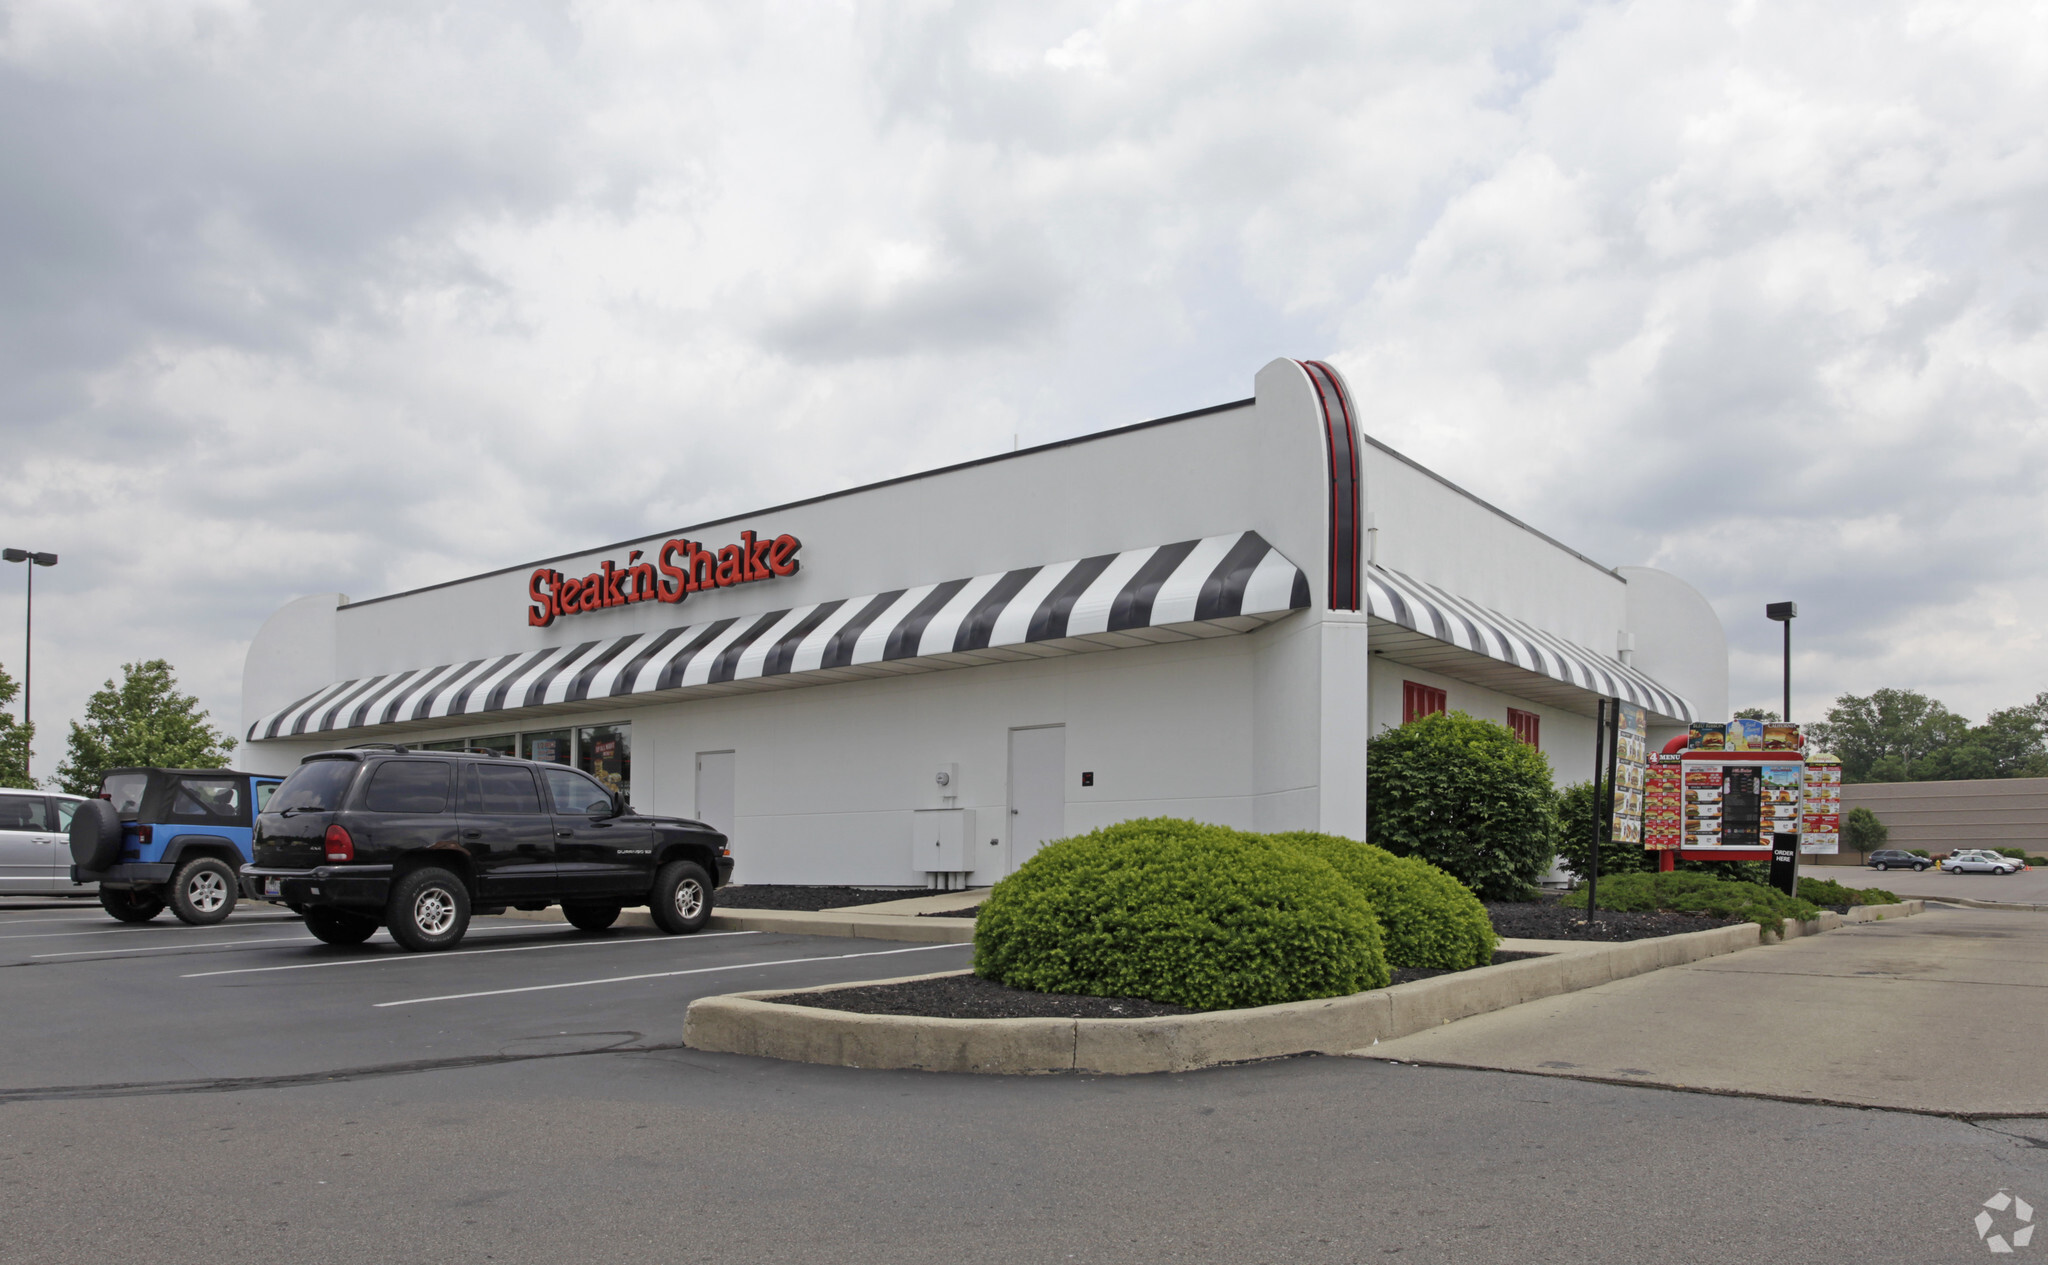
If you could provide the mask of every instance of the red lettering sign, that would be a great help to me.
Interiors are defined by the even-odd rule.
[[[623,567],[605,559],[598,571],[574,578],[548,568],[534,569],[529,580],[528,625],[547,628],[559,617],[649,601],[680,604],[690,593],[794,575],[800,570],[800,540],[787,534],[765,539],[750,529],[741,533],[740,542],[714,548],[683,538],[667,540],[656,550],[653,563],[643,562],[644,550],[632,550]]]

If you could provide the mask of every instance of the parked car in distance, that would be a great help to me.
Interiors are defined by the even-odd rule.
[[[1883,849],[1871,852],[1866,858],[1865,865],[1878,870],[1888,870],[1894,868],[1909,868],[1919,871],[1923,871],[1933,864],[1929,859],[1906,851],[1893,849]]]
[[[73,816],[85,797],[20,789],[0,789],[0,895],[94,895],[94,888],[74,888],[69,871],[71,859],[65,845]]]
[[[579,770],[487,752],[426,751],[382,743],[307,756],[273,797],[255,826],[254,863],[241,872],[243,894],[301,911],[312,934],[330,944],[361,944],[381,925],[407,950],[449,949],[462,940],[473,914],[561,907],[568,922],[587,933],[607,929],[627,905],[646,905],[658,927],[674,935],[695,932],[710,919],[714,889],[730,880],[733,864],[725,836],[699,821],[639,814],[617,794]]]
[[[109,771],[102,778],[100,796],[81,802],[69,824],[70,879],[76,885],[95,884],[101,904],[113,917],[126,922],[148,922],[167,908],[189,925],[212,925],[227,919],[237,904],[237,872],[249,857],[253,817],[282,779],[226,769],[123,768]]]
[[[1942,864],[1943,869],[1950,872],[1970,872],[2008,875],[2017,872],[2024,865],[2019,860],[1986,850],[1966,849],[1953,851]]]

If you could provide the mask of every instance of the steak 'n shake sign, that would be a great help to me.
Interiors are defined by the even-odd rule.
[[[740,541],[713,550],[687,538],[664,541],[651,562],[643,561],[644,550],[633,550],[622,567],[607,558],[599,570],[582,577],[572,577],[546,567],[533,570],[529,583],[528,625],[547,628],[557,618],[646,601],[680,603],[691,593],[793,575],[800,569],[800,540],[787,534],[764,539],[751,530],[742,532]]]

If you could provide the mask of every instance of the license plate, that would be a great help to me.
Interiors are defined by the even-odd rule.
[[[274,878],[267,878],[264,883],[264,896],[277,896],[281,894],[281,880]]]

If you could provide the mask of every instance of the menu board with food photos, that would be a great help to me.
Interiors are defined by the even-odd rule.
[[[1842,765],[1834,756],[1817,755],[1808,759],[1804,767],[1800,820],[1801,850],[1803,854],[1834,855],[1840,851]]]
[[[1647,850],[1677,850],[1683,844],[1685,815],[1680,760],[1677,755],[1652,755],[1646,769],[1644,834],[1643,841]]]
[[[1619,843],[1642,843],[1644,838],[1645,793],[1648,756],[1646,711],[1640,705],[1620,703],[1615,743],[1616,751],[1612,821],[1612,841]]]

